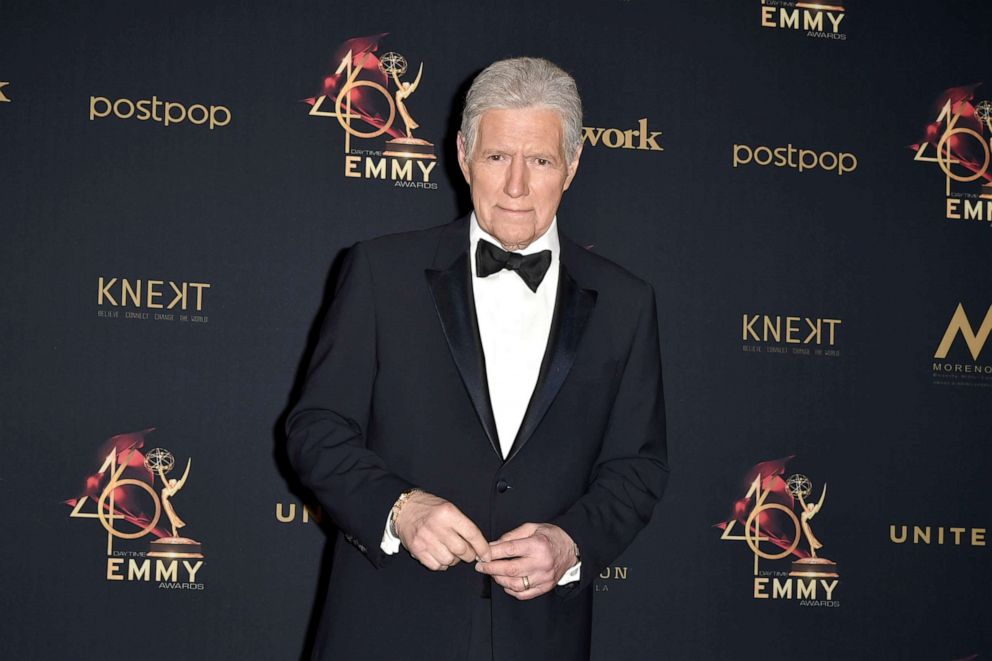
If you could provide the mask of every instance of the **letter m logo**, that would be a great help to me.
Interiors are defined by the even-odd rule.
[[[992,330],[992,306],[990,306],[977,333],[973,329],[964,310],[963,305],[959,303],[936,352],[933,357],[940,359],[945,359],[955,339],[960,331],[969,348],[973,359],[977,360]]]

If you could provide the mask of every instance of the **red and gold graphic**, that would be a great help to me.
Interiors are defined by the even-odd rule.
[[[379,43],[388,33],[350,39],[339,46],[333,57],[338,69],[325,77],[320,95],[303,100],[311,106],[310,115],[336,118],[345,132],[345,153],[350,152],[350,137],[371,139],[387,133],[395,137],[401,137],[401,133],[395,128],[396,106],[387,87],[389,80],[381,61],[376,54],[379,48]],[[352,126],[353,120],[358,120],[365,125],[366,131]],[[332,106],[333,110],[325,108],[325,104]]]
[[[915,151],[914,160],[936,164],[944,175],[946,204],[944,217],[949,220],[975,220],[992,222],[992,172],[989,167],[992,156],[992,101],[978,98],[977,91],[981,83],[947,89],[938,97],[933,108],[935,119],[925,126],[923,140],[909,147]]]
[[[178,480],[166,476],[174,466],[176,458],[167,450],[158,447],[144,453],[145,439],[155,428],[113,436],[104,443],[100,451],[103,462],[98,471],[86,477],[81,496],[64,501],[73,508],[69,518],[97,519],[107,534],[107,580],[156,580],[161,588],[202,589],[202,583],[196,583],[196,575],[204,565],[200,542],[178,535],[178,531],[187,525],[178,515],[171,499],[178,494],[188,479],[191,467],[191,459],[187,461],[184,475]],[[115,548],[115,540],[137,540],[150,535],[155,537],[150,546],[150,551]],[[156,475],[162,480],[161,492],[156,491]],[[172,532],[161,525],[163,512]],[[179,582],[182,568],[188,581]]]
[[[333,59],[336,69],[324,77],[319,94],[303,100],[310,106],[309,116],[321,118],[334,118],[344,132],[345,176],[354,178],[394,180],[394,186],[413,188],[436,189],[437,185],[429,181],[436,159],[434,144],[413,134],[421,127],[408,104],[423,82],[424,64],[420,64],[412,81],[402,79],[411,67],[403,54],[391,51],[379,55],[380,43],[389,33],[374,35],[349,39],[336,49]],[[353,148],[352,138],[361,141],[374,141],[359,148]]]
[[[814,533],[813,521],[826,502],[827,486],[823,483],[817,501],[807,500],[814,492],[813,482],[803,474],[795,473],[786,477],[786,464],[795,457],[791,455],[782,459],[761,462],[753,467],[746,476],[747,491],[733,503],[731,517],[715,526],[723,531],[721,540],[746,542],[753,555],[754,599],[798,599],[802,605],[821,606],[838,606],[833,594],[839,583],[836,563],[818,554],[824,545]],[[761,569],[761,561],[780,561],[792,557],[791,571]]]
[[[143,431],[118,435],[111,438],[101,447],[100,455],[106,458],[99,470],[87,478],[81,497],[67,500],[66,504],[74,507],[70,517],[98,518],[108,533],[108,556],[112,553],[113,538],[133,539],[142,537],[150,533],[161,538],[167,537],[169,533],[158,525],[161,514],[161,504],[154,490],[154,475],[146,466],[143,451],[145,436],[155,430],[148,429]],[[88,499],[97,503],[96,513],[81,513]],[[134,526],[135,530],[123,530],[116,527],[115,521],[124,521]]]

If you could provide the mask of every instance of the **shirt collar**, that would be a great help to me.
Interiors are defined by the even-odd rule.
[[[555,216],[547,230],[539,237],[526,247],[520,250],[513,251],[524,255],[531,254],[545,250],[551,250],[552,263],[558,262],[560,251],[560,243],[557,228],[557,216]],[[484,239],[502,248],[502,246],[498,240],[480,227],[475,212],[471,213],[470,232],[470,254],[474,257],[476,245],[479,239]]]

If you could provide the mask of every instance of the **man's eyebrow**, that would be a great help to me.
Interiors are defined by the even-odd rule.
[[[538,158],[546,160],[553,162],[558,162],[562,158],[557,152],[538,151],[526,153],[526,157],[534,159]]]
[[[525,158],[540,158],[552,161],[559,161],[563,158],[559,153],[552,151],[537,150],[533,151],[527,151],[523,154]],[[484,155],[498,153],[509,154],[515,151],[503,145],[497,144],[492,144],[484,147],[480,146],[477,153]]]

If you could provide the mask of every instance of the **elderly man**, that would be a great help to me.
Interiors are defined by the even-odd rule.
[[[555,211],[575,176],[581,152],[581,104],[573,78],[545,59],[519,58],[494,63],[477,76],[468,93],[458,140],[458,161],[471,190],[474,213],[450,224],[359,242],[348,253],[312,361],[303,395],[287,419],[288,454],[303,483],[312,490],[350,545],[337,543],[314,659],[539,660],[588,659],[593,580],[627,546],[648,521],[667,481],[664,413],[655,300],[652,287],[615,264],[580,247],[559,232]]]

